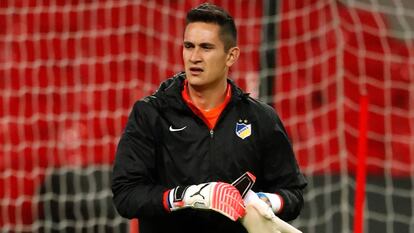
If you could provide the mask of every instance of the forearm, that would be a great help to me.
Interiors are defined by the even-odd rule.
[[[276,124],[275,129],[268,138],[273,138],[265,143],[264,152],[264,181],[261,186],[261,190],[279,195],[282,201],[280,210],[276,212],[277,216],[286,221],[289,221],[297,218],[304,205],[303,194],[303,190],[306,186],[307,182],[300,170],[294,154],[293,149],[288,139],[282,124],[280,122]]]
[[[303,195],[302,189],[298,188],[296,189],[281,189],[276,192],[283,200],[282,203],[282,207],[278,213],[277,214],[280,218],[286,221],[290,221],[298,217],[299,214],[302,209],[304,204]]]
[[[135,185],[130,185],[114,182],[112,187],[114,204],[120,215],[126,218],[136,218],[143,217],[158,216],[166,214],[165,210],[162,203],[163,194],[166,188],[158,185],[145,185],[141,184]]]

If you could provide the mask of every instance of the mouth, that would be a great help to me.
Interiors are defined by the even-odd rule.
[[[201,74],[204,70],[202,68],[196,67],[190,67],[189,72],[190,70],[191,75],[196,76]]]

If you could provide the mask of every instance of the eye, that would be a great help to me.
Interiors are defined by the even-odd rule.
[[[209,51],[207,50],[212,50],[213,48],[213,46],[207,45],[201,47],[204,48],[202,49]]]
[[[183,46],[185,48],[190,49],[188,48],[193,48],[194,46],[190,43],[184,43]]]

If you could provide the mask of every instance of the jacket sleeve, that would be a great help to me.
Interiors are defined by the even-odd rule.
[[[154,129],[150,129],[149,114],[152,107],[143,101],[138,101],[134,106],[129,117],[124,131],[120,139],[117,149],[113,168],[112,181],[113,202],[120,215],[127,218],[132,218],[161,215],[166,213],[163,207],[162,200],[163,192],[168,189],[158,184],[157,185],[156,171],[155,144]]]
[[[306,186],[307,182],[300,170],[295,157],[292,147],[282,123],[273,109],[269,110],[270,124],[273,127],[269,127],[264,140],[263,152],[263,170],[262,172],[264,180],[261,186],[265,192],[276,193],[282,197],[282,208],[277,215],[283,220],[288,221],[295,219],[299,215],[304,203],[303,196],[303,190]]]

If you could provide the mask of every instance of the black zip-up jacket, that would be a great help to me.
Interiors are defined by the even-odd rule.
[[[279,194],[284,202],[282,211],[277,215],[284,220],[291,220],[297,217],[303,205],[302,191],[307,183],[299,169],[291,146],[282,123],[273,108],[253,99],[243,92],[231,81],[232,95],[230,101],[221,114],[214,129],[210,130],[204,122],[186,104],[182,98],[181,93],[185,77],[185,73],[180,73],[162,83],[156,93],[136,102],[132,110],[118,145],[113,171],[112,186],[114,204],[121,215],[127,218],[139,218],[140,233],[183,233],[187,232],[210,233],[246,233],[240,222],[233,222],[224,216],[213,211],[207,211],[188,209],[171,212],[166,211],[162,201],[164,192],[179,185],[189,185],[215,181],[220,181],[230,183],[248,170],[256,176],[256,183],[252,190]],[[236,133],[236,129],[248,129],[242,133]]]

